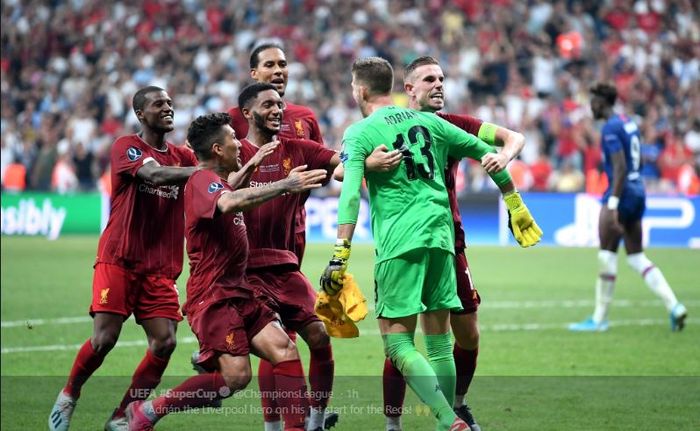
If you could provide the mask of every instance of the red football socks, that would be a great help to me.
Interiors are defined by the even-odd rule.
[[[295,360],[280,362],[272,368],[277,393],[281,396],[277,397],[277,402],[281,408],[281,412],[283,417],[286,430],[303,430],[306,413],[306,386],[301,361],[297,359]]]
[[[314,349],[310,349],[310,358],[309,379],[312,395],[309,401],[311,406],[315,408],[326,408],[333,386],[334,372],[334,363],[331,346],[330,344],[325,347]]]
[[[271,363],[265,360],[261,359],[259,364],[258,373],[258,378],[261,400],[261,404],[263,408],[263,417],[265,422],[275,422],[280,421],[280,416],[277,402],[274,395],[276,390],[275,383],[275,377],[273,373],[273,367]]]
[[[212,373],[203,374],[190,377],[178,386],[170,390],[163,396],[154,399],[152,403],[155,414],[159,418],[164,416],[168,413],[182,411],[188,408],[193,408],[209,406],[212,400],[218,398],[222,393],[222,388],[227,386],[223,376],[217,372]],[[225,389],[223,393],[228,393]]]
[[[98,355],[93,348],[89,338],[83,345],[79,351],[74,362],[66,385],[63,390],[67,394],[76,399],[80,396],[81,389],[83,385],[89,378],[100,366],[104,360],[104,356]]]
[[[143,400],[147,399],[153,389],[157,387],[166,368],[169,362],[169,357],[165,358],[160,358],[156,356],[147,348],[146,354],[134,372],[130,386],[126,392],[117,410],[114,414],[115,417],[124,416],[124,411],[129,403],[136,400]]]
[[[476,369],[477,364],[478,348],[473,350],[466,350],[461,348],[455,344],[453,352],[456,368],[457,379],[456,386],[456,394],[461,395],[466,394],[468,390]]]
[[[384,363],[383,382],[384,410],[385,416],[392,417],[396,417],[401,416],[406,390],[406,383],[403,376],[397,368],[393,364],[389,358],[386,358]]]

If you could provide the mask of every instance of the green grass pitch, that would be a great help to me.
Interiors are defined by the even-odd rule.
[[[700,250],[676,249],[650,249],[646,253],[660,268],[691,315],[685,332],[671,333],[663,305],[626,264],[622,253],[609,333],[576,334],[566,331],[566,325],[591,314],[596,273],[596,249],[474,247],[467,249],[473,277],[483,300],[478,316],[482,327],[479,366],[468,399],[483,430],[635,430],[639,429],[700,430],[700,341],[697,314],[700,307]],[[91,333],[91,321],[87,318],[93,262],[98,238],[77,236],[52,241],[36,238],[2,237],[1,306],[2,313],[1,424],[3,430],[45,430],[47,417],[58,390],[62,387],[78,347]],[[333,406],[342,416],[336,430],[383,430],[384,421],[381,411],[381,376],[384,352],[372,312],[360,325],[360,339],[333,340],[336,371]],[[74,416],[72,430],[99,430],[118,402],[146,348],[142,330],[130,319],[125,325],[120,341],[93,378],[86,384]],[[163,430],[262,430],[255,378],[247,390],[224,402],[223,410],[204,409],[168,416],[157,427]],[[197,345],[185,321],[178,329],[179,342],[158,392],[170,388],[192,374],[188,358]],[[369,246],[355,245],[350,267],[373,307],[373,249]],[[409,390],[403,422],[406,430],[434,430],[434,421]],[[331,244],[310,244],[302,268],[314,284],[331,253]],[[299,346],[308,370],[308,352],[302,341]],[[185,273],[177,283],[184,300]],[[422,350],[421,334],[415,339]]]

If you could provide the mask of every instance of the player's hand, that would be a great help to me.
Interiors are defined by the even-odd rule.
[[[279,142],[275,134],[272,141],[261,146],[256,153],[251,159],[250,162],[256,167],[260,165],[264,159],[273,153],[275,149],[279,146]]]
[[[502,153],[488,153],[482,157],[481,163],[486,172],[490,174],[496,173],[501,171],[506,168],[509,161],[510,161],[506,155]]]
[[[343,287],[344,276],[346,272],[351,249],[351,245],[349,239],[338,239],[334,248],[333,256],[320,278],[320,284],[323,291],[332,296],[337,294]]]
[[[305,170],[308,165],[301,165],[292,169],[286,179],[285,179],[287,191],[291,193],[300,193],[312,189],[321,187],[323,182],[329,173],[324,169],[318,169],[307,171]]]
[[[535,221],[518,192],[513,192],[504,195],[504,200],[508,209],[509,219],[509,227],[514,237],[521,247],[528,247],[533,246],[539,242],[543,233]]]
[[[375,148],[365,161],[365,167],[367,172],[388,172],[393,170],[402,162],[402,155],[398,150],[388,151],[388,148],[384,145],[380,145],[379,147]]]

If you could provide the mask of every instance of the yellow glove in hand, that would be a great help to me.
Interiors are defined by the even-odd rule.
[[[330,295],[335,295],[340,291],[343,285],[343,279],[347,268],[351,247],[349,239],[338,239],[335,246],[333,256],[323,273],[320,280],[320,284],[323,291]]]
[[[509,219],[509,227],[514,237],[521,247],[528,247],[533,246],[539,242],[543,233],[533,218],[518,192],[512,192],[503,196],[504,200],[508,209]]]
[[[368,312],[366,301],[364,296],[354,280],[353,275],[346,271],[343,281],[342,288],[338,294],[332,296],[323,291],[319,292],[315,305],[315,312],[324,324],[328,333],[331,337],[344,338],[351,338],[359,336],[359,330],[355,322],[359,321],[365,318]]]

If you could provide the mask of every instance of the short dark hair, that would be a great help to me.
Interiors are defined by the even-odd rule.
[[[367,57],[356,60],[352,66],[352,74],[356,81],[368,88],[370,95],[385,95],[391,93],[393,86],[393,69],[391,65],[386,59],[378,57]]]
[[[220,113],[211,113],[197,117],[189,126],[187,134],[187,139],[198,160],[208,160],[212,157],[211,150],[213,143],[222,138],[222,127],[231,123],[231,116],[227,113],[224,112]]]
[[[247,86],[243,89],[239,95],[238,100],[238,105],[240,110],[248,106],[253,99],[257,98],[258,94],[263,91],[269,90],[273,90],[277,91],[276,87],[269,83],[257,83],[257,82]]]
[[[260,52],[269,49],[275,48],[281,50],[283,53],[284,51],[283,47],[277,43],[271,42],[267,42],[261,44],[254,48],[250,55],[250,69],[256,69],[260,61],[259,56]]]
[[[617,90],[615,84],[608,82],[596,82],[590,89],[591,94],[598,96],[604,99],[611,106],[615,104],[617,97]]]
[[[409,77],[418,67],[426,65],[439,65],[439,61],[431,56],[422,56],[415,59],[406,66],[404,70],[404,80],[407,81]]]
[[[138,90],[133,97],[132,101],[132,105],[134,112],[136,112],[143,109],[146,101],[146,95],[153,92],[164,92],[164,89],[156,86],[148,86]]]

